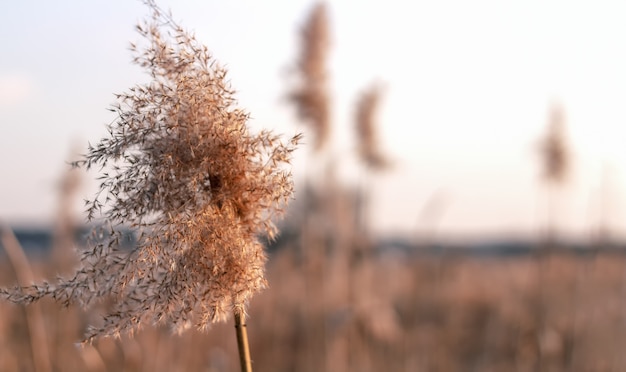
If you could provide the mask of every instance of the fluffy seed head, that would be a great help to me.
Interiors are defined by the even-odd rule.
[[[320,2],[314,6],[301,31],[301,53],[297,62],[297,68],[299,83],[289,95],[289,99],[296,105],[300,119],[312,127],[316,134],[315,150],[321,150],[328,141],[330,133],[330,100],[328,94],[328,83],[327,60],[330,43],[329,38],[328,15],[326,5]]]
[[[358,140],[358,152],[363,162],[369,167],[373,169],[383,169],[389,167],[389,162],[381,153],[378,142],[377,123],[377,114],[382,96],[382,87],[378,84],[374,84],[362,93],[357,103],[356,108],[355,123]]]
[[[247,127],[248,114],[236,107],[233,93],[226,80],[226,70],[218,65],[206,48],[159,9],[153,0],[145,0],[153,15],[136,27],[145,43],[132,46],[134,62],[148,71],[151,80],[117,96],[117,102],[112,108],[118,118],[107,128],[110,135],[89,148],[88,154],[74,165],[84,168],[99,167],[101,171],[99,193],[88,203],[88,219],[102,218],[107,228],[94,232],[93,244],[83,253],[80,268],[72,278],[0,292],[5,298],[25,304],[48,296],[66,304],[77,303],[87,307],[102,297],[111,297],[114,305],[102,324],[89,330],[86,338],[132,332],[143,324],[169,324],[179,331],[191,325],[204,329],[213,322],[223,320],[234,311],[242,312],[253,294],[265,287],[264,268],[266,257],[258,238],[259,234],[274,236],[276,229],[272,222],[293,194],[291,175],[284,169],[300,137],[285,143],[267,130],[253,135]],[[129,252],[120,249],[122,236],[118,229],[122,224],[134,228],[138,235],[137,248]]]
[[[544,168],[543,175],[548,182],[559,183],[565,182],[569,169],[569,152],[565,138],[565,116],[561,106],[554,104],[550,109],[548,125],[548,132],[542,144],[541,151]]]

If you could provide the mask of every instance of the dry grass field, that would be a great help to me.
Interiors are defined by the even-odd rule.
[[[338,258],[326,261],[323,268],[314,264],[304,265],[290,249],[273,254],[268,265],[269,288],[253,299],[250,310],[249,329],[253,367],[258,371],[620,371],[625,363],[622,347],[626,341],[625,291],[626,287],[626,256],[606,253],[595,256],[554,255],[538,261],[535,257],[499,258],[454,257],[450,258],[367,258],[351,263]],[[190,331],[180,335],[147,326],[131,338],[96,340],[92,346],[76,346],[87,323],[98,322],[96,312],[87,313],[75,308],[63,308],[51,301],[42,301],[43,315],[52,368],[59,371],[239,371],[237,350],[232,323],[218,324],[206,333]],[[23,306],[1,303],[0,308],[0,371],[34,371],[32,344]],[[38,277],[49,277],[56,269],[40,261],[33,265]],[[15,283],[11,267],[3,261],[2,286]]]
[[[286,94],[300,121],[308,125],[313,147],[308,154],[303,185],[294,185],[286,168],[300,135],[284,146],[269,132],[251,135],[246,127],[247,113],[231,106],[235,99],[225,81],[226,69],[214,69],[209,51],[159,10],[153,0],[144,1],[152,10],[154,23],[137,29],[150,43],[133,61],[150,70],[155,82],[119,96],[133,111],[119,104],[112,109],[120,118],[111,131],[113,137],[98,144],[78,165],[87,169],[126,157],[118,176],[101,175],[108,209],[96,197],[88,203],[89,218],[101,211],[114,226],[132,226],[140,232],[132,255],[124,248],[109,256],[97,245],[83,248],[97,250],[77,281],[67,280],[74,269],[70,255],[75,224],[67,211],[77,191],[61,190],[61,205],[52,253],[20,264],[4,245],[11,258],[0,257],[0,283],[2,298],[21,303],[42,299],[26,306],[0,301],[0,371],[67,371],[232,372],[241,370],[232,314],[243,319],[246,312],[253,370],[270,372],[489,371],[566,371],[626,371],[626,253],[602,249],[584,254],[543,249],[514,257],[479,255],[455,252],[439,255],[415,251],[390,254],[376,248],[370,230],[372,179],[393,165],[379,145],[375,112],[382,94],[380,85],[372,84],[358,97],[355,121],[360,168],[356,187],[342,185],[336,171],[341,160],[330,150],[331,104],[327,59],[331,39],[326,4],[315,5],[300,32],[301,52],[294,66],[298,83]],[[555,115],[555,134],[548,135],[543,146],[546,183],[554,195],[567,180],[568,154],[559,132],[561,115]],[[287,213],[291,213],[281,247],[264,253],[258,233],[275,234],[273,221],[297,187],[302,187]],[[547,246],[556,242],[556,206],[550,206]],[[42,284],[59,276],[66,280],[62,290]],[[185,329],[194,318],[209,330]],[[90,343],[80,344],[90,324],[101,330],[87,335]],[[40,286],[12,292],[6,288],[34,283]],[[81,301],[89,305],[88,311],[77,306]]]

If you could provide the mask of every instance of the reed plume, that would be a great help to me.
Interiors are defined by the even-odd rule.
[[[551,252],[558,247],[559,243],[557,231],[558,216],[557,193],[558,189],[566,184],[570,169],[570,153],[565,136],[565,115],[562,106],[554,102],[549,109],[547,132],[541,144],[540,150],[542,159],[543,171],[543,179],[545,183],[547,194],[547,205],[543,249],[538,250],[536,254],[537,276],[537,294],[533,304],[535,321],[538,329],[538,335],[543,338],[550,326],[546,309],[547,300],[546,295],[547,289],[551,284],[548,279],[551,261],[545,258],[547,254]],[[537,368],[541,370],[545,369],[544,364],[548,363],[544,350],[539,349],[537,361]]]
[[[328,13],[325,3],[319,2],[313,7],[301,31],[301,52],[296,65],[299,80],[297,85],[289,95],[289,99],[296,105],[299,118],[312,127],[316,136],[314,148],[317,152],[322,149],[328,141],[330,133],[330,101],[328,91],[328,73],[327,62],[330,43]]]
[[[381,152],[378,140],[377,125],[377,117],[378,111],[382,97],[382,87],[378,84],[373,84],[362,93],[358,100],[356,107],[355,123],[358,140],[358,153],[362,161],[371,169],[378,170],[386,168],[390,166],[389,162]]]
[[[559,104],[553,104],[550,108],[548,120],[548,130],[546,135],[541,144],[541,151],[543,167],[543,178],[546,183],[548,195],[547,218],[547,245],[553,245],[556,233],[556,226],[555,225],[557,217],[556,192],[558,187],[564,186],[567,181],[571,167],[570,156],[570,151],[565,138],[565,117],[563,109]]]
[[[69,169],[63,175],[58,185],[58,209],[55,221],[54,236],[52,250],[52,260],[56,269],[64,272],[72,268],[75,262],[74,242],[75,238],[77,225],[73,209],[73,205],[79,198],[78,194],[81,187],[81,174],[75,169]],[[75,155],[79,152],[74,152]]]
[[[565,137],[565,117],[562,106],[554,103],[550,109],[548,125],[548,131],[542,143],[541,149],[541,153],[543,161],[543,175],[546,181],[556,184],[561,184],[566,181],[570,167],[569,150]]]
[[[277,231],[272,220],[281,214],[293,191],[291,175],[285,168],[299,139],[299,134],[286,143],[269,131],[252,134],[247,127],[248,114],[236,106],[234,93],[226,81],[227,71],[217,63],[206,47],[159,8],[153,0],[145,0],[152,13],[136,27],[144,42],[139,45],[131,44],[134,63],[147,70],[151,78],[148,83],[137,85],[120,94],[111,109],[116,115],[116,120],[108,126],[109,135],[88,148],[88,153],[73,165],[82,169],[101,168],[99,191],[93,199],[86,202],[89,222],[101,219],[105,228],[94,232],[92,244],[82,253],[80,267],[72,277],[54,282],[1,290],[2,297],[18,303],[31,303],[47,296],[67,305],[76,303],[88,308],[104,297],[111,297],[114,304],[102,323],[87,330],[85,341],[90,341],[95,337],[131,334],[145,324],[167,324],[179,332],[191,326],[204,330],[214,322],[226,320],[232,312],[242,317],[251,297],[266,286],[264,271],[266,256],[258,237],[263,234],[273,237]],[[122,226],[130,226],[137,231],[137,247],[129,252],[120,247]]]

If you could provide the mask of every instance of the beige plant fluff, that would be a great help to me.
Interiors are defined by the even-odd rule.
[[[224,320],[233,312],[243,312],[250,297],[266,286],[264,271],[266,256],[258,238],[262,235],[274,236],[276,229],[272,222],[293,194],[291,175],[285,168],[300,136],[284,144],[278,136],[265,131],[253,135],[247,127],[248,115],[235,106],[233,94],[226,81],[226,70],[218,65],[203,45],[160,10],[152,0],[147,0],[153,16],[136,27],[145,43],[133,46],[134,62],[149,72],[151,80],[117,96],[118,101],[112,108],[118,119],[108,127],[110,135],[94,145],[76,166],[88,169],[97,167],[101,169],[99,194],[88,203],[88,219],[103,219],[107,228],[95,233],[93,244],[82,254],[80,267],[73,277],[29,287],[1,290],[4,297],[17,303],[29,303],[44,297],[51,297],[65,304],[77,303],[87,307],[102,298],[111,298],[114,304],[100,325],[92,327],[87,331],[86,342],[98,336],[118,336],[122,333],[131,333],[144,324],[169,324],[179,331],[193,325],[203,330],[213,322]],[[129,252],[119,248],[121,236],[117,229],[122,226],[130,226],[138,232],[137,248]]]
[[[361,95],[356,105],[355,123],[356,131],[358,138],[358,152],[361,159],[366,165],[372,169],[384,169],[390,166],[389,162],[380,151],[378,140],[378,136],[376,122],[376,115],[380,105],[382,90],[382,85],[375,84],[365,90]]]
[[[561,105],[554,103],[550,109],[548,127],[548,132],[542,144],[541,150],[544,169],[543,174],[546,180],[556,184],[565,182],[568,175],[570,163],[569,165],[569,149],[565,137],[565,114]]]
[[[289,98],[297,107],[299,118],[308,124],[316,134],[314,147],[316,151],[321,150],[329,140],[330,132],[330,101],[328,91],[328,79],[327,62],[330,43],[327,6],[321,2],[314,5],[301,31],[301,49],[297,64],[297,69],[299,80],[298,84],[291,92]]]

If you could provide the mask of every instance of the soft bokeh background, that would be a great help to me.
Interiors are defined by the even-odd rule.
[[[311,1],[241,1],[215,2],[162,0],[158,3],[195,34],[227,69],[241,106],[251,112],[253,129],[268,128],[289,135],[303,130],[306,144],[299,149],[293,165],[297,186],[296,197],[278,240],[268,245],[267,274],[270,288],[254,298],[249,309],[250,341],[254,368],[263,371],[621,371],[626,362],[621,347],[626,341],[626,258],[621,242],[626,232],[626,154],[623,143],[626,138],[626,5],[616,1],[577,2],[559,1],[335,1],[327,3],[331,40],[329,71],[332,134],[327,151],[314,152],[315,131],[301,123],[288,96],[294,84],[295,65],[301,46],[299,33],[315,3]],[[67,163],[103,136],[114,115],[107,110],[117,94],[148,78],[132,63],[128,43],[138,39],[133,26],[149,12],[139,0],[7,2],[0,7],[0,160],[0,285],[26,284],[70,273],[77,262],[72,250],[85,242],[81,198],[90,198],[96,189],[95,174],[70,176]],[[0,371],[238,371],[233,323],[217,325],[206,334],[192,330],[179,337],[164,327],[146,327],[133,338],[99,340],[85,348],[73,347],[88,323],[97,322],[107,303],[87,311],[45,300],[28,308],[0,302]],[[393,167],[378,173],[368,171],[357,157],[354,124],[357,99],[375,81],[383,86],[383,98],[375,119],[383,154],[393,160]],[[570,174],[552,188],[543,176],[542,149],[554,107],[563,109]]]
[[[542,217],[537,144],[544,131],[551,103],[558,102],[566,109],[568,137],[573,149],[574,171],[563,197],[561,229],[579,238],[587,237],[589,225],[599,220],[601,193],[610,194],[609,223],[617,235],[624,231],[624,175],[626,154],[623,150],[626,90],[626,26],[622,21],[626,6],[619,2],[526,1],[506,4],[495,1],[462,2],[336,1],[330,7],[332,46],[330,60],[336,153],[342,158],[341,173],[350,179],[353,167],[352,118],[357,93],[373,79],[387,84],[380,115],[381,140],[397,167],[376,182],[374,230],[382,232],[409,234],[420,227],[420,212],[432,198],[441,198],[443,206],[438,228],[445,235],[535,234]],[[113,95],[146,78],[138,68],[130,64],[129,42],[138,39],[133,27],[145,12],[140,1],[44,2],[3,3],[0,21],[3,49],[0,64],[0,175],[0,216],[11,221],[48,221],[53,217],[55,185],[72,152],[84,152],[87,141],[94,142],[104,134],[104,125],[114,118],[106,109],[113,101]],[[283,99],[296,52],[299,26],[312,2],[298,1],[162,2],[161,7],[174,10],[174,17],[196,34],[228,68],[242,106],[252,113],[254,125],[288,133],[303,129]]]

